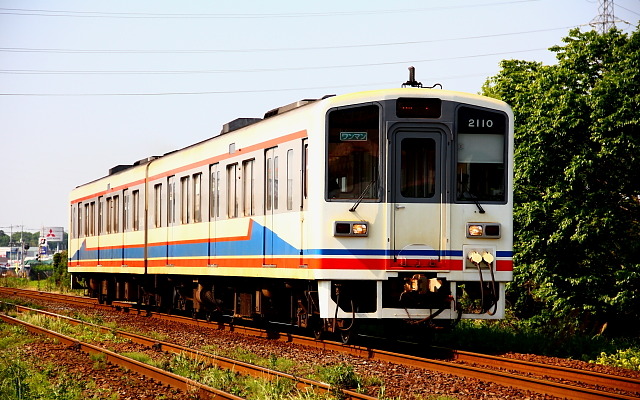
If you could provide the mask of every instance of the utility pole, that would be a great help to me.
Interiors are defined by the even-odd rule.
[[[599,0],[599,15],[592,20],[590,24],[591,25],[598,30],[599,33],[603,34],[609,31],[610,29],[615,27],[615,23],[616,19],[614,15],[614,0]]]

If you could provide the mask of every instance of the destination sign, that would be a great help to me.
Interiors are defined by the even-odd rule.
[[[458,108],[457,113],[457,129],[458,133],[500,134],[504,135],[506,132],[506,115],[502,113],[488,110],[463,106]]]

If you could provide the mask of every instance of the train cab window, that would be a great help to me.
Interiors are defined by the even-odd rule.
[[[506,202],[506,138],[507,120],[505,114],[493,111],[468,107],[459,107],[457,117],[457,157],[456,180],[456,200],[462,202],[474,202],[478,201],[497,202]]]
[[[380,157],[379,135],[380,129],[380,111],[378,105],[366,105],[362,106],[330,111],[328,117],[328,129],[326,199],[331,200],[352,200],[356,199],[379,200],[378,177]]]

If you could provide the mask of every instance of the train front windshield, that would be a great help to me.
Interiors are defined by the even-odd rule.
[[[481,109],[463,106],[458,109],[457,120],[457,145],[456,194],[456,201],[502,202],[506,202],[506,169],[505,165],[506,157],[506,116],[502,113]]]
[[[380,158],[379,151],[379,142],[380,108],[374,104],[331,111],[328,118],[328,154],[326,195],[328,200],[347,200],[362,199],[375,200],[379,199],[378,182],[378,175]]]

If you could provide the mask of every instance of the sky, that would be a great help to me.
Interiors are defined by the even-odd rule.
[[[439,82],[444,89],[478,93],[486,79],[498,73],[500,60],[515,59],[555,64],[555,56],[548,48],[560,44],[571,28],[589,29],[599,13],[599,0],[393,0],[253,1],[85,0],[0,0],[0,231],[36,231],[44,227],[68,227],[69,192],[77,186],[105,176],[110,168],[179,149],[219,134],[222,125],[238,117],[262,117],[265,111],[303,99],[367,90],[400,87],[408,78],[408,66],[416,67],[416,79],[427,87]],[[640,15],[640,0],[618,0],[613,4],[617,27],[627,32],[635,31]]]

